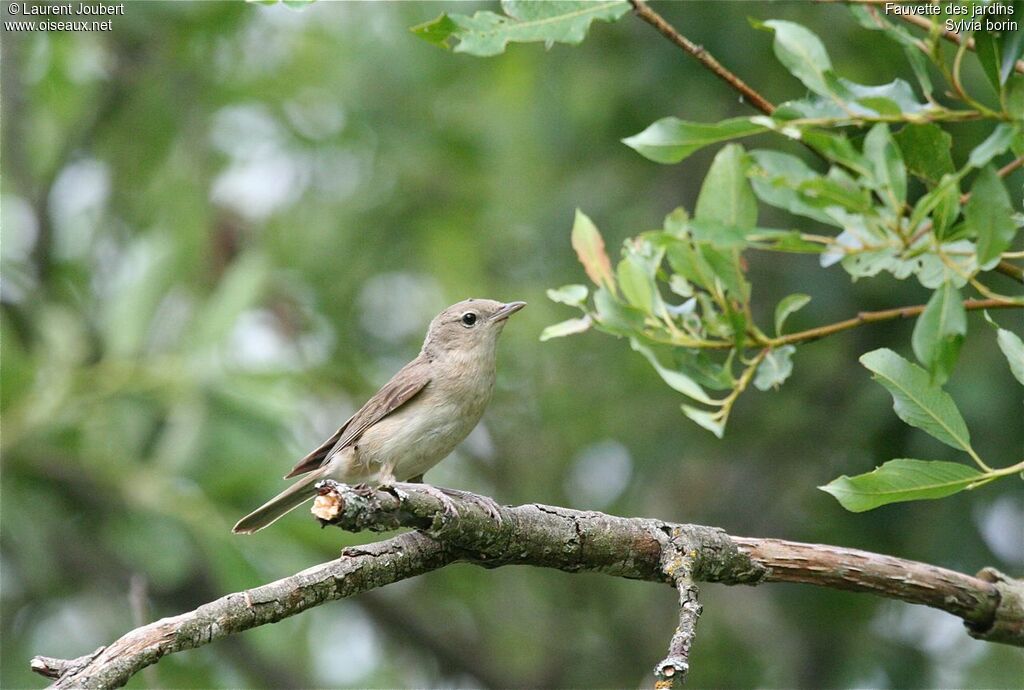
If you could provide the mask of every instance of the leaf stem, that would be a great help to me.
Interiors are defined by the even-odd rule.
[[[981,463],[982,466],[986,468],[986,475],[968,486],[967,489],[974,489],[989,483],[1000,477],[1006,476],[1020,472],[1024,472],[1024,460],[1014,465],[1004,468],[996,469],[992,469]]]

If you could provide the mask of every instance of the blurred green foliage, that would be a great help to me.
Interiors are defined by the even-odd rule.
[[[471,295],[531,302],[503,336],[498,388],[481,428],[427,480],[486,493],[505,503],[534,501],[723,526],[733,533],[835,543],[905,556],[967,571],[989,564],[1017,574],[1024,565],[1024,502],[1015,483],[854,516],[813,487],[843,472],[868,471],[881,457],[930,457],[942,444],[896,420],[883,390],[855,362],[858,354],[886,345],[909,357],[910,323],[871,325],[803,348],[783,391],[751,392],[736,404],[729,435],[719,442],[679,415],[677,397],[642,358],[606,336],[539,342],[540,330],[563,315],[544,288],[584,280],[567,235],[576,206],[597,219],[610,246],[695,199],[714,150],[697,151],[680,167],[655,166],[617,142],[668,112],[701,122],[748,114],[725,87],[639,21],[597,22],[579,47],[515,45],[496,61],[445,54],[407,32],[450,7],[432,3],[316,3],[306,7],[161,2],[129,5],[110,33],[4,33],[2,48],[2,462],[2,687],[40,687],[26,664],[32,654],[72,657],[91,651],[133,626],[331,558],[361,537],[320,529],[299,511],[254,537],[234,536],[230,524],[283,486],[279,477],[417,351],[428,320],[443,305]],[[624,687],[645,683],[675,624],[675,593],[649,584],[517,568],[490,571],[461,565],[163,660],[133,687],[489,686]],[[955,619],[926,609],[807,587],[706,588],[690,683],[695,687],[997,687],[1018,684],[1024,665],[1017,651],[968,639]],[[664,6],[665,15],[754,85],[771,85],[779,100],[803,95],[769,54],[772,36],[748,28],[747,17],[797,20],[829,38],[830,59],[861,84],[903,55],[900,47],[860,28],[843,8],[735,2]],[[927,301],[929,291],[885,278],[853,284],[844,272],[815,270],[817,258],[755,255],[748,262],[755,311],[767,322],[780,298],[796,291],[817,296],[788,322],[804,328],[870,309]],[[993,331],[969,340],[948,384],[984,457],[1018,457],[1024,447],[1020,387],[1008,374]],[[959,122],[952,145],[958,161],[985,137],[985,129]],[[964,74],[975,86],[987,79],[981,68]],[[1019,333],[1020,318],[999,319]]]

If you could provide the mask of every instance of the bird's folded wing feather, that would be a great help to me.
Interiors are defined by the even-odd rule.
[[[355,443],[366,429],[414,398],[430,381],[427,361],[417,358],[405,366],[327,440],[323,444],[299,461],[284,478],[291,478],[319,468],[335,453]]]

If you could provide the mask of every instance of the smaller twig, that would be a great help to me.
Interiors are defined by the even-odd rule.
[[[1016,265],[1008,261],[1003,260],[996,265],[995,270],[1021,283],[1024,283],[1024,268]]]
[[[756,108],[768,116],[776,109],[774,105],[735,74],[726,68],[702,46],[694,43],[681,34],[660,15],[652,9],[642,0],[630,0],[637,16],[651,25],[672,42],[699,61],[708,69],[740,94]]]
[[[782,336],[772,339],[771,346],[776,347],[787,344],[813,341],[842,331],[847,330],[869,323],[917,316],[924,311],[926,305],[910,306],[871,312],[861,312],[856,316],[850,319]],[[964,301],[963,306],[965,310],[995,309],[1004,308],[1020,308],[1019,304],[998,299],[989,299],[983,300],[969,299]]]
[[[698,589],[693,580],[694,557],[697,551],[684,537],[686,532],[675,530],[668,544],[663,547],[661,562],[663,571],[678,591],[679,603],[679,623],[671,638],[667,656],[655,666],[654,673],[656,678],[655,689],[662,690],[681,687],[688,673],[690,652],[696,635],[696,623],[703,610],[698,599]]]
[[[58,679],[67,674],[73,674],[84,668],[106,649],[106,647],[100,647],[93,652],[70,660],[37,655],[30,660],[30,669],[34,672],[49,678]]]
[[[1024,156],[1021,156],[1005,165],[997,171],[997,175],[1001,178],[1004,178],[1016,170],[1024,166]]]

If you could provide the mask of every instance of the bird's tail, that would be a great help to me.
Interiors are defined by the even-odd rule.
[[[236,533],[251,534],[261,530],[292,510],[316,495],[316,490],[314,486],[321,478],[319,472],[313,472],[293,484],[259,508],[243,518],[235,525],[232,531]]]

